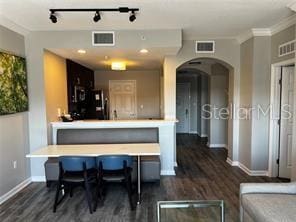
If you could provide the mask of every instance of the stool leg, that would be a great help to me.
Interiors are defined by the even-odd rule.
[[[125,171],[125,181],[126,187],[128,194],[128,196],[130,204],[131,210],[134,210],[134,205],[132,199],[132,187],[131,176],[129,172],[128,174],[126,168]]]
[[[98,199],[102,200],[101,191],[100,189],[101,189],[98,177],[97,175],[96,182],[96,191],[95,200],[94,207],[93,211],[96,211],[98,203]]]
[[[71,184],[69,184],[70,188],[69,186],[69,196],[72,197],[73,197],[73,185]]]
[[[59,180],[57,184],[56,192],[54,204],[53,209],[54,214],[56,211],[56,210],[58,203],[59,195],[61,187],[61,181]]]
[[[92,214],[92,211],[91,198],[90,190],[88,182],[85,183],[86,195],[89,208],[90,214]]]

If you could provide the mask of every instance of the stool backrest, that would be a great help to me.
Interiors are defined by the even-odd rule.
[[[83,171],[84,169],[83,165],[85,164],[86,170],[93,168],[96,168],[96,158],[94,157],[87,157],[69,156],[61,156],[63,157],[59,157],[59,162],[61,162],[63,170],[68,171]]]
[[[116,156],[108,155],[103,155],[105,156],[101,156],[97,157],[97,161],[98,167],[101,161],[103,170],[119,170],[124,169],[124,164],[126,161],[126,166],[128,167],[132,167],[133,161],[133,157],[126,155],[114,155]]]

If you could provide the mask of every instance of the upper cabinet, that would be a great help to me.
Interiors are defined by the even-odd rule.
[[[69,114],[81,116],[79,117],[83,119],[86,111],[88,107],[88,97],[90,93],[94,88],[94,71],[73,61],[69,60],[66,60],[67,68],[67,86],[68,98],[68,102]]]

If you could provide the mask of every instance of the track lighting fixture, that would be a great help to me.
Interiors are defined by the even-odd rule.
[[[51,23],[57,23],[57,18],[55,14],[53,13],[55,12],[51,12],[49,19],[53,22]]]
[[[50,9],[50,15],[49,19],[53,22],[51,23],[57,23],[57,17],[55,13],[56,12],[95,12],[95,16],[93,17],[93,21],[96,22],[98,22],[101,18],[100,12],[112,12],[127,13],[131,12],[130,16],[129,17],[129,21],[132,22],[136,20],[136,16],[135,14],[138,10],[139,12],[139,8],[132,8],[124,7],[120,7],[118,8],[106,8],[98,9],[100,8],[88,9]]]
[[[93,19],[94,22],[98,22],[101,18],[99,10],[98,12],[97,10]]]
[[[130,22],[134,22],[136,20],[136,16],[134,11],[132,11],[130,15],[129,20]]]

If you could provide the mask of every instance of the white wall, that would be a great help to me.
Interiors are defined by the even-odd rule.
[[[29,152],[28,129],[28,113],[26,112],[9,115],[0,116],[0,201],[1,197],[13,188],[25,180],[30,177],[30,172],[29,168],[30,164],[28,159],[24,156]],[[0,50],[10,52],[17,55],[25,57],[24,37],[0,25]],[[17,161],[17,167],[15,170],[13,167],[13,161]]]
[[[200,76],[201,80],[201,107],[205,106],[203,105],[209,104],[209,97],[208,90],[209,82],[208,84],[209,77],[206,75],[202,75]],[[206,117],[206,113],[204,109],[202,107],[201,114],[201,137],[208,137],[208,130],[209,120],[208,120],[205,118],[202,117]]]
[[[268,152],[269,138],[269,115],[260,115],[258,119],[259,112],[256,111],[259,105],[262,109],[267,109],[269,105],[270,89],[270,73],[271,43],[271,39],[268,35],[267,37],[254,37],[244,42],[241,46],[241,93],[240,91],[241,105],[243,108],[254,109],[246,119],[242,119],[240,125],[240,146],[241,144],[239,159],[240,163],[244,165],[249,169],[263,171],[268,169],[268,158],[269,150]]]
[[[197,132],[200,137],[202,136],[201,125],[202,125],[201,121],[202,123],[201,112],[202,112],[201,108],[202,88],[201,84],[202,84],[201,80],[201,76],[199,75],[196,80],[197,87],[196,91],[197,90],[196,107],[196,111],[197,127]]]
[[[163,74],[163,70],[160,70],[160,116],[163,120],[164,116],[164,81]]]
[[[258,105],[265,110],[268,110],[270,103],[270,96],[271,74],[271,70],[270,66],[271,62],[270,58],[271,52],[271,39],[268,35],[267,37],[254,37],[254,42],[253,73],[252,84],[253,87],[252,92],[252,106],[257,107]],[[258,112],[255,112],[252,118],[252,133],[251,170],[268,170],[269,146],[269,115],[260,115],[258,119],[257,116]]]
[[[231,96],[230,100],[238,106],[239,104],[239,87],[240,65],[240,46],[238,42],[234,39],[215,39],[216,44],[215,45],[216,49],[214,54],[196,54],[195,49],[195,41],[184,41],[182,48],[176,56],[169,56],[165,57],[164,64],[164,88],[165,118],[170,119],[176,118],[176,70],[178,67],[186,62],[196,58],[202,58],[204,57],[217,59],[223,63],[230,69],[232,69],[230,72],[229,81],[233,85],[229,85]],[[229,149],[228,155],[231,160],[236,161],[238,160],[238,154],[239,122],[238,120],[234,120],[229,124],[231,128],[230,132],[233,132],[233,135],[229,135],[232,141],[228,143]]]
[[[241,83],[240,92],[240,97],[241,107],[247,108],[251,106],[252,102],[252,97],[251,93],[252,87],[252,76],[253,58],[252,60],[253,52],[253,39],[250,39],[241,44],[241,56],[240,54],[241,62],[241,75],[240,79]],[[251,165],[251,119],[240,119],[240,134],[245,136],[240,136],[240,144],[239,161],[243,164],[250,169]]]
[[[292,163],[291,178],[292,181],[296,181],[296,124],[294,124],[293,125],[293,132],[292,147],[293,145],[292,154]],[[295,116],[296,108],[296,96],[294,96],[294,115],[293,119],[294,123],[296,122],[296,114]],[[294,88],[296,88],[296,79],[294,76]],[[296,56],[294,59],[295,61],[295,66],[296,64]],[[296,36],[296,28],[295,31],[294,35]],[[295,68],[295,74],[294,74],[296,77],[296,70]]]
[[[228,77],[222,73],[219,75],[211,75],[210,78],[209,100],[209,104],[216,109],[227,108],[227,104],[228,100],[227,95],[228,81]],[[222,147],[227,148],[228,143],[227,140],[227,119],[224,119],[219,117],[217,111],[214,116],[209,120],[210,124],[209,133],[208,139],[209,147]]]

